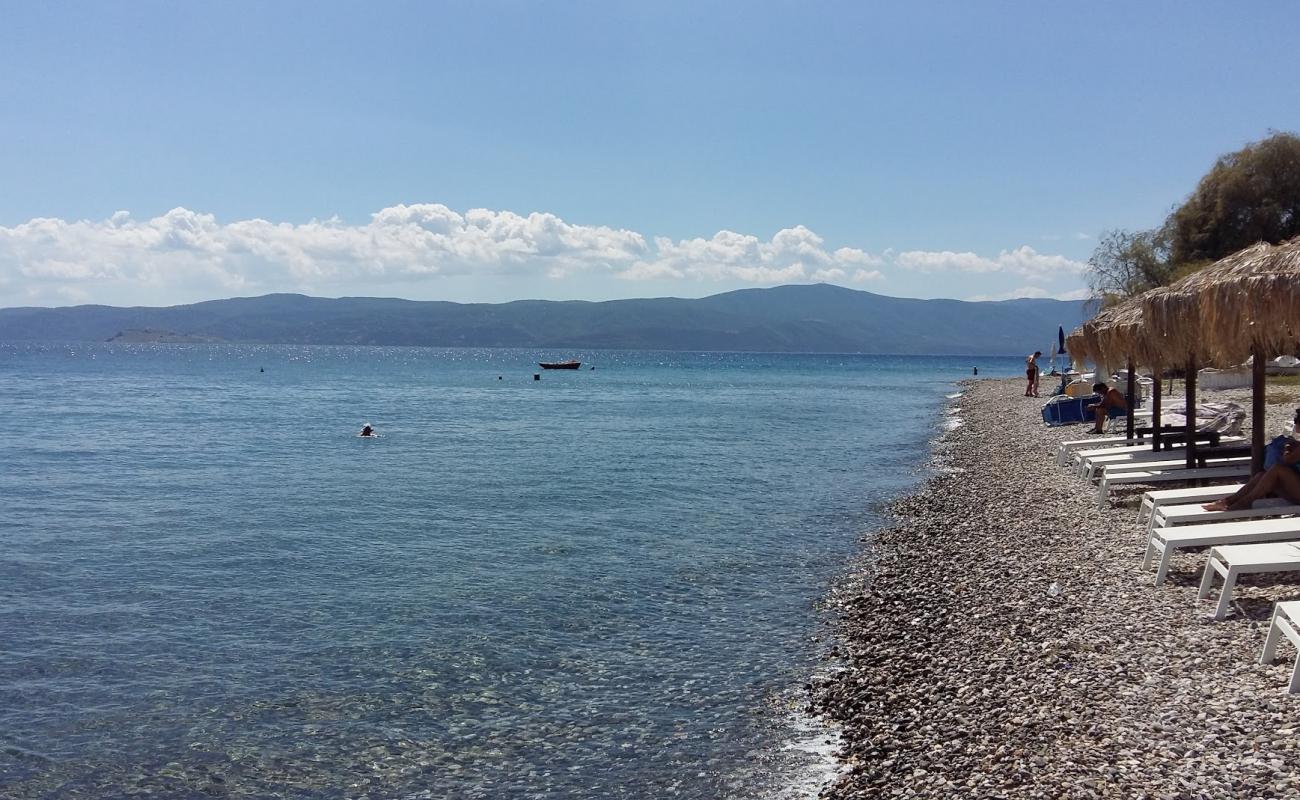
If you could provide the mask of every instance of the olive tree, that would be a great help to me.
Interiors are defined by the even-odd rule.
[[[1217,260],[1261,241],[1275,244],[1300,234],[1300,138],[1293,133],[1273,132],[1270,136],[1233,153],[1221,156],[1203,178],[1187,201],[1173,211],[1165,225],[1169,230],[1169,255],[1175,264]]]

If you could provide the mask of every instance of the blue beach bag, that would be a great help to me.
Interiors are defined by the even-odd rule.
[[[1284,449],[1286,445],[1291,439],[1286,436],[1278,436],[1271,441],[1266,446],[1264,452],[1264,459],[1263,466],[1265,470],[1282,461]]]

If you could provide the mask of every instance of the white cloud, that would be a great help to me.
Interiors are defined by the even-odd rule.
[[[1076,290],[1059,293],[1053,296],[1057,299],[1072,301],[1085,300],[1089,299],[1092,295],[1091,291],[1086,288],[1076,289]]]
[[[620,277],[632,280],[668,278],[720,281],[728,280],[765,284],[807,281],[834,282],[847,280],[850,269],[859,274],[863,267],[881,264],[881,259],[858,249],[843,247],[829,252],[822,238],[803,225],[777,231],[770,241],[765,242],[752,235],[721,231],[709,239],[699,238],[675,241],[665,237],[655,237],[653,254],[620,273]]]
[[[1087,299],[1089,293],[1087,289],[1055,293],[1050,292],[1038,286],[1025,286],[1006,292],[994,294],[983,294],[971,296],[965,299],[972,301],[997,301],[1026,298],[1048,298],[1060,300],[1080,300]]]
[[[1075,277],[1086,265],[1024,246],[988,258],[971,252],[887,250],[877,255],[853,247],[828,248],[822,237],[803,225],[784,228],[765,241],[754,235],[723,230],[708,238],[673,239],[603,226],[570,223],[553,214],[472,209],[461,213],[440,204],[413,204],[383,208],[359,225],[333,218],[297,224],[256,219],[220,223],[214,215],[178,208],[150,219],[137,219],[122,210],[101,221],[38,218],[0,230],[0,305],[98,300],[138,302],[145,298],[175,302],[243,294],[296,290],[311,294],[375,294],[386,284],[399,285],[403,292],[436,296],[447,282],[489,279],[500,282],[509,297],[511,282],[534,287],[549,282],[564,286],[555,293],[576,295],[595,278],[608,280],[770,285],[803,282],[862,284],[891,280],[891,286],[909,291],[895,280],[902,271],[967,273],[988,284],[998,273],[1037,283],[1064,276]],[[1044,290],[1026,286],[1013,296]]]
[[[1001,272],[1014,274],[1033,280],[1042,280],[1063,274],[1082,274],[1087,268],[1086,263],[1075,261],[1059,255],[1040,254],[1027,244],[1013,250],[1002,250],[996,258],[983,257],[971,252],[933,251],[908,251],[900,253],[895,257],[895,263],[904,268],[924,273],[949,272],[990,273]]]
[[[101,222],[36,219],[10,228],[0,227],[0,274],[19,276],[28,287],[81,285],[183,286],[191,290],[248,291],[301,290],[442,275],[540,273],[559,277],[588,269],[624,269],[649,252],[644,236],[632,231],[569,224],[552,214],[536,213],[523,216],[507,211],[472,210],[462,215],[438,203],[384,208],[363,225],[347,225],[336,219],[293,224],[254,219],[221,224],[211,215],[178,208],[149,220],[135,220],[122,211]]]

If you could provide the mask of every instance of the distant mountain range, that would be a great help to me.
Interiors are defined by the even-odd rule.
[[[697,299],[662,298],[606,301],[521,301],[497,304],[471,304],[379,298],[317,298],[286,293],[165,307],[116,307],[93,305],[53,308],[0,308],[0,342],[146,341],[539,348],[562,354],[573,350],[608,349],[905,354],[1019,355],[1038,349],[1049,353],[1059,325],[1069,331],[1085,318],[1083,303],[1041,299],[982,302],[904,299],[822,284],[739,290]]]

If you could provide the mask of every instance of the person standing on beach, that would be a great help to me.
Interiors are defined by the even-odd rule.
[[[1039,392],[1038,383],[1040,370],[1036,360],[1042,355],[1040,351],[1035,351],[1033,354],[1026,357],[1026,367],[1027,385],[1024,396],[1029,397],[1039,397]]]

